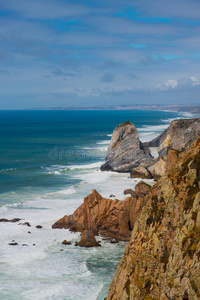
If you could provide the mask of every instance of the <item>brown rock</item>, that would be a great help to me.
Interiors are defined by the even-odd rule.
[[[18,222],[22,219],[16,218],[10,220],[3,218],[1,220],[0,218],[0,222],[12,222],[13,223]]]
[[[143,166],[139,166],[139,167],[133,169],[131,172],[130,176],[133,178],[149,179],[152,179],[152,176],[150,172],[149,171],[148,169]]]
[[[169,149],[166,161],[166,171],[155,185],[151,188],[151,196],[149,200],[142,210],[136,221],[132,232],[131,239],[119,264],[111,284],[107,300],[149,299],[162,300],[166,299],[196,300],[200,299],[200,137],[185,151],[179,152]]]
[[[24,225],[30,227],[31,227],[30,223],[28,222],[26,222],[22,224],[18,224],[20,225]]]
[[[100,234],[105,237],[113,239],[126,241],[130,239],[131,231],[133,227],[135,221],[142,207],[144,206],[148,199],[148,194],[150,190],[150,186],[142,181],[136,185],[135,190],[133,197],[127,197],[124,201],[108,199],[103,198],[96,190],[93,190],[91,194],[86,197],[83,204],[70,216],[65,216],[54,224],[53,224],[52,228],[68,228],[72,231],[77,232],[82,232],[86,229],[90,230],[96,235]]]
[[[36,225],[35,227],[39,229],[44,228],[40,225]]]
[[[61,243],[64,245],[71,245],[71,242],[70,242],[66,240],[65,240]]]
[[[81,233],[81,238],[80,242],[76,243],[75,246],[86,247],[97,247],[101,246],[99,242],[97,242],[93,233],[94,232],[92,232],[88,230],[84,230],[82,234]]]

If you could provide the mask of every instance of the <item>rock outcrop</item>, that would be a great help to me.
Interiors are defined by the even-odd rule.
[[[116,199],[105,199],[95,190],[89,195],[84,199],[84,203],[70,216],[65,216],[55,223],[51,228],[68,228],[72,231],[77,232],[82,232],[86,229],[91,231],[95,235],[100,235],[112,239],[118,240],[129,241],[134,224],[135,221],[141,209],[146,203],[148,199],[146,196],[150,190],[150,186],[142,181],[135,186],[135,191],[132,192],[132,196],[127,198],[123,201]]]
[[[200,299],[200,137],[185,151],[180,152],[170,148],[167,155],[166,171],[155,185],[151,189],[149,196],[149,200],[143,208],[134,225],[130,241],[126,248],[124,255],[119,264],[111,284],[107,300],[150,299],[165,300],[169,299],[194,300]]]
[[[113,132],[110,144],[107,153],[106,158],[106,162],[101,166],[101,170],[104,171],[130,172],[135,168],[148,164],[152,159],[152,155],[151,157],[150,151],[147,145],[146,146],[139,140],[139,136],[137,131],[133,123],[129,122],[124,122],[116,127]]]
[[[106,162],[101,166],[101,170],[104,171],[130,172],[132,178],[151,179],[149,178],[159,179],[164,173],[166,169],[166,159],[169,149],[171,149],[179,152],[185,150],[200,134],[200,119],[182,119],[172,121],[169,127],[155,139],[147,143],[143,143],[139,140],[139,136],[137,130],[131,122],[125,122],[116,127],[113,133],[106,157]],[[158,158],[154,159],[150,152],[149,147],[158,147]]]
[[[94,232],[92,232],[88,230],[84,230],[82,234],[81,233],[81,238],[80,242],[76,243],[75,246],[86,247],[99,247],[101,246],[99,242],[97,242],[93,233]]]
[[[157,179],[161,177],[165,172],[167,163],[166,162],[167,155],[169,150],[172,149],[179,152],[185,150],[200,134],[200,119],[182,119],[180,120],[176,120],[172,121],[169,127],[155,139],[148,143],[143,143],[149,147],[158,147],[158,151],[159,157],[155,160],[148,166],[146,168],[153,178]]]

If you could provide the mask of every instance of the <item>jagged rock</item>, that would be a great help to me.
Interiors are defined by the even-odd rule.
[[[131,189],[127,189],[125,190],[124,191],[124,195],[128,195],[129,193],[133,198],[135,194],[135,192]]]
[[[71,245],[71,242],[70,242],[66,240],[65,240],[61,243],[64,245]]]
[[[171,148],[178,151],[182,151],[194,142],[196,138],[200,135],[200,119],[179,119],[181,120],[176,120],[172,121],[169,127],[162,133],[156,138],[150,142],[144,144],[150,147],[158,147],[159,158],[160,157],[164,157],[168,153],[168,149]]]
[[[108,197],[113,198],[116,196],[113,194],[112,194]]]
[[[166,160],[169,150],[175,150],[177,154],[187,148],[200,134],[200,119],[182,119],[180,120],[176,120],[172,121],[169,127],[162,133],[156,138],[150,142],[144,144],[150,147],[158,147],[158,151],[159,157],[155,160],[148,166],[146,167],[150,174],[156,179],[160,178],[164,173],[168,164]]]
[[[145,165],[149,163],[152,159],[148,145],[144,146],[144,144],[139,140],[139,136],[137,131],[133,123],[129,122],[124,122],[116,127],[113,132],[111,140],[106,157],[106,161],[101,167],[101,171],[108,171],[110,170],[120,172],[131,172],[133,168],[135,168],[141,165]]]
[[[150,190],[150,186],[142,181],[136,185],[134,195],[131,197],[127,197],[124,201],[108,199],[103,198],[96,190],[93,190],[91,194],[86,197],[83,204],[70,216],[65,216],[55,223],[51,228],[68,228],[72,231],[77,232],[77,231],[82,232],[86,229],[92,231],[95,235],[99,234],[103,236],[111,239],[122,240],[126,241],[130,239],[130,235],[135,221],[142,207],[147,203],[148,197],[145,197]]]
[[[99,242],[97,242],[93,233],[94,232],[92,232],[88,230],[84,230],[82,234],[81,233],[81,238],[80,242],[76,243],[75,246],[86,247],[97,247],[101,246]]]
[[[177,153],[176,150],[169,149],[166,161],[166,172],[152,188],[149,200],[143,208],[135,223],[132,233],[130,242],[127,246],[123,257],[119,264],[113,279],[109,290],[109,294],[106,300],[151,299],[159,300],[176,299],[188,299],[196,300],[200,299],[200,136],[186,151]]]

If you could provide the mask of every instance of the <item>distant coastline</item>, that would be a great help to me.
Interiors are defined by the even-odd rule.
[[[74,107],[76,106],[62,107],[41,107],[29,108],[25,110],[165,110],[177,112],[185,112],[196,113],[200,113],[200,104],[190,104],[184,105],[186,104],[182,105],[114,105],[108,106],[110,105],[94,106],[80,106]]]

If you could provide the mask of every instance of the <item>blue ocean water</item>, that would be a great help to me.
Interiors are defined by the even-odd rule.
[[[0,111],[0,185],[1,183],[0,193],[13,192],[23,190],[33,192],[33,189],[38,189],[44,193],[49,191],[49,189],[54,190],[77,183],[77,180],[71,178],[70,173],[64,170],[58,178],[52,175],[49,171],[57,166],[86,165],[104,160],[105,153],[101,149],[101,142],[111,139],[107,135],[112,133],[113,129],[120,123],[127,120],[134,122],[136,128],[159,126],[158,130],[163,131],[160,126],[164,121],[178,116],[175,112],[152,111]],[[5,204],[13,199],[1,200],[0,204]]]
[[[95,188],[105,197],[114,194],[120,199],[124,199],[123,191],[127,188],[132,188],[140,179],[130,179],[127,173],[102,172],[98,169],[104,160],[112,132],[117,125],[125,121],[132,121],[138,130],[142,141],[147,141],[152,139],[162,132],[169,124],[172,119],[181,117],[179,113],[160,111],[0,111],[0,218],[12,218],[17,217],[31,224],[31,228],[13,223],[0,223],[1,246],[0,251],[0,299],[57,299],[68,299],[72,300],[81,299],[102,299],[106,297],[111,280],[117,265],[123,254],[125,243],[115,245],[101,239],[102,247],[97,249],[81,249],[74,246],[75,241],[79,240],[79,233],[74,234],[66,230],[52,230],[51,225],[65,214],[70,214],[83,202],[83,198]],[[66,247],[61,244],[64,239],[72,241],[72,246]],[[20,245],[14,247],[7,245],[14,240]],[[44,227],[39,232],[35,226],[40,224]],[[29,247],[21,247],[25,242]]]

